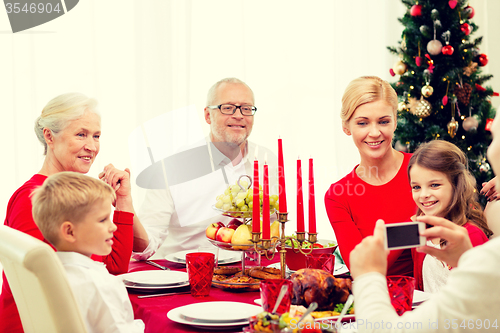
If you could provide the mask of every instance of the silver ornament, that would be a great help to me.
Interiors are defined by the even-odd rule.
[[[434,40],[436,39],[429,41],[429,43],[427,45],[427,51],[432,55],[439,55],[441,52],[442,47],[442,43],[438,40]]]
[[[479,168],[480,172],[486,172],[490,171],[491,167],[490,166],[487,162],[485,162],[481,164]]]
[[[466,118],[465,118],[462,124],[462,127],[467,131],[476,131],[478,127],[479,123],[476,117],[468,117]]]
[[[402,101],[398,103],[398,111],[402,112],[403,111],[407,109],[407,105],[406,102]]]

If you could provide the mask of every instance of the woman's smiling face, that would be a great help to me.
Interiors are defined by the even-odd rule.
[[[381,158],[385,156],[387,152],[392,149],[392,141],[397,124],[395,118],[394,111],[390,105],[383,100],[372,102],[359,106],[355,111],[350,119],[343,128],[344,132],[348,135],[352,135],[353,140],[361,155],[370,158]]]

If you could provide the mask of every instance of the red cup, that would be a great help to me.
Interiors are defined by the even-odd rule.
[[[290,308],[292,295],[292,290],[293,282],[289,280],[283,279],[268,279],[260,282],[260,291],[262,303],[263,310],[267,312],[272,312],[274,308],[279,294],[283,285],[288,285],[288,290],[282,300],[276,312],[278,314],[282,314],[288,312]]]
[[[387,284],[391,301],[391,302],[397,313],[401,316],[404,312],[412,310],[413,297],[415,286],[415,280],[413,277],[403,276],[387,276]]]
[[[312,253],[308,255],[306,255],[306,267],[309,268],[317,269],[321,269],[333,275],[334,269],[335,260],[335,256],[334,254],[324,253]]]
[[[204,297],[208,296],[210,291],[214,269],[215,255],[212,253],[200,252],[186,253],[186,263],[189,281],[191,288],[191,295],[194,297]]]

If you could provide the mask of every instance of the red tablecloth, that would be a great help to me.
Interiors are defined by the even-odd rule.
[[[172,321],[167,317],[167,313],[172,309],[182,306],[194,303],[212,301],[233,301],[254,304],[254,300],[260,298],[260,291],[240,292],[232,292],[213,287],[212,286],[209,297],[199,298],[195,298],[188,294],[165,296],[160,296],[148,298],[138,298],[139,295],[143,295],[145,293],[136,293],[129,290],[129,297],[131,301],[136,319],[142,319],[145,324],[145,333],[169,332],[206,332],[208,329],[199,329],[192,326],[178,323]],[[129,271],[153,270],[158,268],[156,268],[143,262],[131,262]],[[173,263],[165,260],[154,260],[159,264],[168,267],[173,270],[186,271],[185,265]],[[262,257],[262,266],[279,261],[279,255],[276,255],[274,259],[270,261]],[[185,287],[172,290],[171,292],[189,291],[189,287]],[[233,332],[241,332],[241,327]],[[247,265],[255,265],[255,263],[248,262]],[[232,332],[231,330],[224,330],[224,332]],[[216,330],[210,330],[210,332],[216,332]]]

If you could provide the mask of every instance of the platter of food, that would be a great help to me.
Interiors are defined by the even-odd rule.
[[[261,267],[255,267],[247,268],[244,272],[238,267],[219,267],[214,269],[214,275],[212,281],[212,286],[230,291],[239,291],[260,290],[260,282],[265,279],[281,279],[281,271],[275,268]]]

